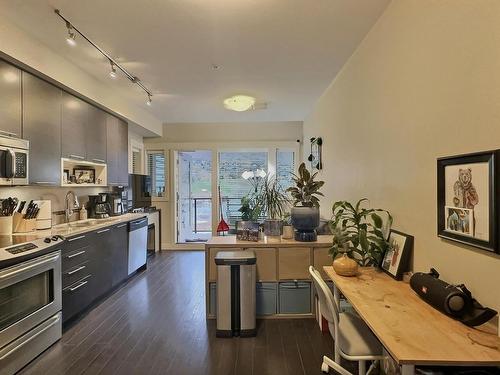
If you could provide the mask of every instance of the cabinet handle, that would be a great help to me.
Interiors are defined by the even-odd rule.
[[[87,280],[82,282],[76,286],[72,288],[69,288],[69,291],[72,292],[73,292],[80,288],[88,283],[88,281]]]
[[[84,250],[82,251],[80,251],[76,253],[69,255],[66,257],[69,259],[79,256],[87,252]]]
[[[71,275],[76,273],[86,268],[86,266],[82,266],[78,267],[79,268],[73,270],[66,273],[67,275]]]
[[[103,163],[107,162],[106,161],[102,159],[93,158],[92,160],[96,162]]]
[[[69,154],[70,158],[78,159],[82,160],[86,158],[85,157],[78,155],[70,154],[70,156]]]
[[[108,228],[106,229],[102,229],[104,230],[97,231],[97,234],[101,234],[109,231],[111,229]]]
[[[55,182],[38,181],[37,181],[35,182],[34,183],[34,184],[41,185],[57,185],[57,183]]]
[[[86,237],[87,236],[84,235],[80,236],[68,239],[69,243],[70,242],[82,239]]]
[[[141,224],[146,221],[147,221],[147,218],[143,219],[141,219],[137,221],[133,221],[130,223],[135,225],[137,224]]]
[[[117,228],[121,228],[127,226],[126,222],[125,224],[123,224],[117,225]]]

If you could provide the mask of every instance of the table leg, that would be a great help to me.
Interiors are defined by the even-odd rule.
[[[415,366],[413,365],[401,365],[401,375],[414,375],[415,373]]]

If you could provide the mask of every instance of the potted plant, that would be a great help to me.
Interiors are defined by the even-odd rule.
[[[258,192],[257,203],[261,211],[266,213],[267,217],[264,222],[264,232],[266,236],[280,236],[282,227],[282,218],[289,204],[289,199],[285,191],[283,191],[277,180],[273,178],[266,177],[263,181]]]
[[[319,208],[319,197],[324,195],[318,190],[324,185],[324,181],[315,181],[318,172],[311,174],[306,168],[305,163],[301,163],[298,170],[298,175],[293,174],[293,179],[296,185],[287,189],[293,200],[293,206],[291,210],[291,222],[296,230],[295,237],[296,240],[306,242],[316,241],[317,237],[315,229],[319,226],[320,217]]]
[[[368,200],[366,198],[360,200],[354,205],[346,201],[339,201],[334,203],[332,209],[332,218],[330,222],[331,229],[334,236],[330,253],[334,261],[334,268],[340,265],[343,269],[347,263],[351,264],[356,263],[356,270],[358,264],[361,266],[368,266],[379,265],[385,252],[389,246],[387,238],[389,230],[393,220],[389,212],[382,209],[371,209],[363,208],[362,204]],[[385,222],[379,214],[387,217]],[[351,258],[350,263],[345,259]]]
[[[293,239],[294,237],[294,230],[291,221],[291,216],[290,212],[285,212],[285,213],[282,219],[283,223],[282,232],[282,238],[285,239]]]
[[[258,232],[259,225],[258,221],[260,214],[260,208],[257,203],[256,195],[253,191],[244,196],[241,200],[241,206],[238,211],[242,213],[241,220],[236,221],[235,225],[236,229],[237,239],[243,240],[248,238],[248,231],[253,231],[257,228]]]

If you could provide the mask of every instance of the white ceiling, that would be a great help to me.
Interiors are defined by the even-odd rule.
[[[145,107],[145,96],[126,79],[111,80],[108,76],[109,64],[80,38],[77,48],[70,48],[65,42],[66,29],[64,24],[52,11],[56,7],[79,28],[142,80],[155,93],[150,111],[163,122],[294,121],[303,119],[387,6],[390,0],[125,0],[0,0],[2,11],[12,22],[70,61],[107,84],[116,86],[120,93]],[[224,109],[222,102],[224,98],[238,93],[249,94],[268,104],[268,109],[237,113]],[[212,69],[213,64],[221,65],[219,70]]]

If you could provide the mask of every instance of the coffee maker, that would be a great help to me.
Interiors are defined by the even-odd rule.
[[[100,193],[97,195],[89,195],[89,200],[88,207],[89,217],[92,218],[99,219],[108,218],[111,210],[110,204],[107,200],[107,193]]]
[[[107,202],[108,202],[110,206],[110,210],[109,212],[111,216],[118,216],[123,214],[124,213],[124,209],[122,201],[122,195],[118,193],[110,192],[108,193],[107,194]]]

